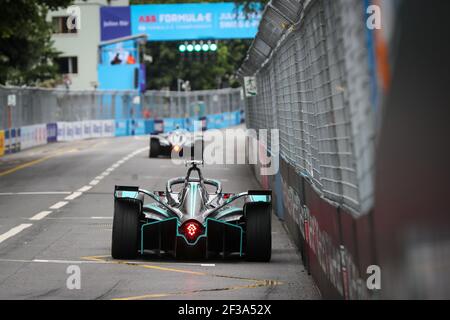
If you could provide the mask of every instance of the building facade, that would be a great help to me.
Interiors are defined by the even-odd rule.
[[[99,86],[97,66],[98,58],[98,47],[100,43],[100,7],[105,6],[129,6],[129,0],[92,0],[82,1],[76,0],[72,7],[49,12],[47,19],[52,23],[53,29],[53,34],[52,39],[54,43],[54,47],[61,52],[60,56],[57,62],[64,81],[64,86],[70,89],[81,90],[86,90],[95,89]],[[71,18],[72,12],[75,12],[78,20]]]

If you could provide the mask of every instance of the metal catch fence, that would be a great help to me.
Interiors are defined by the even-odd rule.
[[[181,92],[167,91],[149,91],[140,95],[135,92],[121,91],[80,91],[57,89],[44,89],[0,86],[0,130],[36,124],[65,121],[101,120],[112,119],[119,120],[133,118],[137,119],[146,118],[179,118],[195,116],[201,116],[241,110],[243,109],[243,102],[240,88],[233,88],[213,90]],[[8,106],[8,98],[11,94],[16,96],[16,106]]]
[[[271,128],[280,129],[280,156],[312,181],[313,186],[327,199],[348,207],[355,212],[364,212],[371,208],[373,197],[372,175],[374,138],[374,112],[371,101],[369,64],[363,1],[355,0],[320,0],[298,1],[292,0],[278,1],[272,0],[266,7],[259,31],[238,74],[242,77],[255,76],[257,85],[257,95],[246,99],[245,107],[248,127],[254,129]],[[268,149],[272,147],[269,140]]]

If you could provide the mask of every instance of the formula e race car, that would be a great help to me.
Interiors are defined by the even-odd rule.
[[[185,177],[173,178],[167,182],[165,191],[153,192],[147,191],[134,186],[116,186],[114,194],[115,199],[112,238],[112,257],[116,259],[133,259],[139,254],[169,255],[185,259],[243,257],[250,261],[269,262],[271,257],[271,190],[257,190],[235,194],[222,192],[221,183],[216,180],[203,178],[199,165],[203,162],[191,160],[186,162],[189,168]],[[147,203],[143,199],[148,197],[153,201]],[[197,177],[190,176],[196,171]]]
[[[149,158],[155,158],[161,155],[164,156],[171,156],[173,151],[177,156],[183,156],[183,150],[184,152],[188,147],[189,149],[192,160],[193,158],[195,147],[198,150],[203,147],[203,141],[202,137],[196,135],[184,129],[177,128],[173,131],[165,134],[153,135],[150,136],[150,143]]]

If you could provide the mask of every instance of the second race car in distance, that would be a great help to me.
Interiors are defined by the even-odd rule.
[[[166,133],[155,135],[150,135],[150,144],[149,157],[154,158],[162,156],[170,157],[173,151],[179,156],[183,156],[183,150],[190,149],[190,158],[194,160],[194,152],[195,148],[201,152],[203,145],[203,138],[187,130],[178,127],[173,132]]]

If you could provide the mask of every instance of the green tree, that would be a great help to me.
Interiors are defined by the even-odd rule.
[[[51,24],[45,20],[48,10],[54,10],[60,7],[68,7],[72,2],[72,0],[0,0],[0,84],[31,85],[38,84],[50,79],[55,79],[57,72],[57,67],[52,64],[53,60],[59,53],[52,47],[51,34]]]
[[[168,87],[173,90],[177,90],[177,79],[189,80],[191,85],[191,90],[199,90],[214,89],[218,87],[238,87],[239,83],[235,77],[236,68],[241,64],[252,40],[230,40],[219,42],[217,51],[213,53],[185,53],[184,56],[179,52],[178,47],[181,42],[148,42],[146,48],[146,54],[153,56],[153,63],[147,64],[146,68],[147,72],[147,88],[156,90]]]

